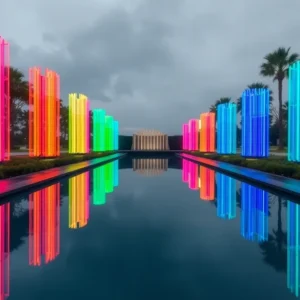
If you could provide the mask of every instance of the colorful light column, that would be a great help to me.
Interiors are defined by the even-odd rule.
[[[69,153],[76,154],[80,153],[85,154],[90,152],[90,133],[89,106],[90,106],[88,98],[84,95],[80,94],[77,98],[77,94],[69,94]]]
[[[56,259],[60,251],[60,184],[58,183],[40,190],[29,195],[29,265],[36,266],[41,266],[42,262],[42,258],[44,255],[44,260],[46,264]]]
[[[9,49],[9,45],[7,41],[0,37],[0,118],[1,122],[0,129],[0,162],[10,160],[10,64]]]
[[[119,122],[115,120],[114,119],[113,126],[113,150],[118,150],[119,148]]]
[[[93,151],[96,152],[105,151],[105,111],[101,109],[95,109],[92,111],[93,115]]]
[[[189,148],[189,132],[188,134],[189,128],[188,124],[183,124],[182,129],[183,149],[184,150],[188,150]]]
[[[0,206],[0,299],[3,300],[9,297],[10,291],[10,203],[7,203]]]
[[[45,75],[42,75],[41,68],[37,67],[29,68],[29,156],[34,157],[55,157],[60,155],[60,97],[59,82],[60,80],[58,74],[46,68]]]
[[[237,142],[237,107],[236,103],[225,103],[217,105],[217,153],[222,154],[236,154]]]
[[[288,201],[287,205],[287,286],[290,291],[297,297],[299,296],[299,290],[300,278],[299,274],[300,258],[300,225],[299,221],[300,211],[300,205],[290,201]]]
[[[199,166],[199,175],[200,175],[198,184],[200,191],[200,199],[207,201],[213,201],[215,198],[215,171],[211,169],[201,166]]]
[[[289,67],[288,92],[289,93],[288,100],[288,161],[300,162],[300,61],[298,61]]]
[[[215,113],[204,113],[200,115],[200,152],[215,152],[215,133],[216,135],[215,126]]]
[[[236,216],[236,180],[230,177],[220,173],[217,173],[217,216],[223,219],[234,219]]]
[[[257,158],[269,156],[269,128],[270,124],[269,117],[269,102],[270,97],[268,89],[248,89],[243,92],[242,97],[242,156],[247,157],[253,157]]]
[[[69,179],[69,228],[74,229],[81,228],[87,225],[89,217],[89,209],[90,201],[89,197],[90,187],[89,189],[90,178],[89,171],[73,177]]]
[[[189,139],[188,150],[195,151],[199,150],[198,149],[199,143],[199,120],[195,119],[190,119],[188,125],[188,133]]]
[[[113,132],[114,120],[112,116],[105,116],[105,149],[106,151],[110,151],[113,150],[114,136]]]
[[[252,186],[246,183],[242,183],[241,186],[241,222],[241,233],[244,238],[251,241],[256,241],[260,242],[268,240],[268,192],[258,188]]]

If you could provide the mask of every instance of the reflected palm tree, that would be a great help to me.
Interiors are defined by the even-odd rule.
[[[260,248],[261,248],[265,263],[271,265],[276,271],[281,272],[286,272],[287,268],[287,233],[283,231],[282,226],[282,211],[283,199],[280,197],[278,197],[278,206],[277,225],[277,229],[272,231],[269,235],[268,241],[266,241],[260,244]]]

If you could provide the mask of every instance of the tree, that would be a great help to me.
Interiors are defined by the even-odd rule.
[[[279,133],[279,150],[282,150],[284,146],[283,143],[284,133],[283,126],[282,91],[283,80],[288,76],[288,70],[289,66],[298,60],[299,56],[297,53],[290,54],[290,47],[286,49],[286,48],[281,47],[276,50],[268,54],[264,58],[265,62],[262,63],[260,67],[260,74],[265,77],[272,77],[273,81],[277,81],[278,83],[279,118],[278,117]]]
[[[10,87],[11,109],[11,122],[12,146],[16,146],[19,141],[14,137],[20,136],[23,130],[24,124],[24,107],[28,105],[29,91],[29,85],[25,78],[24,74],[19,70],[15,68],[11,67],[10,70]]]
[[[227,97],[223,97],[221,98],[214,103],[216,104],[211,105],[209,111],[212,112],[216,113],[217,111],[217,106],[220,104],[228,103],[231,102],[231,98]]]
[[[273,95],[272,89],[271,91],[267,85],[261,82],[255,82],[257,83],[253,83],[247,86],[247,89],[269,89],[270,92],[270,109],[272,106],[273,98],[272,93]],[[241,97],[237,99],[237,112],[240,113],[241,113],[242,107],[242,99]]]
[[[61,141],[61,146],[66,147],[68,146],[68,136],[69,118],[69,107],[63,105],[63,101],[61,99],[60,101],[60,123]]]

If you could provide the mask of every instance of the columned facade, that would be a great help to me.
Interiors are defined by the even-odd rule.
[[[152,130],[144,130],[146,131],[141,131],[133,135],[133,139],[132,150],[154,150],[152,151],[161,150],[169,150],[168,135],[162,133],[158,131]]]

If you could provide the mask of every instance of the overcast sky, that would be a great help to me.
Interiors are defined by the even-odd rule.
[[[67,104],[69,92],[85,93],[91,101],[91,108],[102,108],[119,120],[122,133],[129,134],[144,128],[160,130],[169,134],[180,134],[182,124],[191,118],[196,118],[220,97],[231,97],[236,100],[247,85],[257,81],[271,82],[259,77],[259,66],[266,54],[280,46],[291,47],[294,52],[300,52],[299,24],[300,0],[140,0],[19,0],[6,0],[1,4],[0,17],[0,35],[11,43],[11,64],[27,73],[30,66],[48,67],[58,72],[61,77],[61,96]],[[277,89],[274,95],[277,102]]]

